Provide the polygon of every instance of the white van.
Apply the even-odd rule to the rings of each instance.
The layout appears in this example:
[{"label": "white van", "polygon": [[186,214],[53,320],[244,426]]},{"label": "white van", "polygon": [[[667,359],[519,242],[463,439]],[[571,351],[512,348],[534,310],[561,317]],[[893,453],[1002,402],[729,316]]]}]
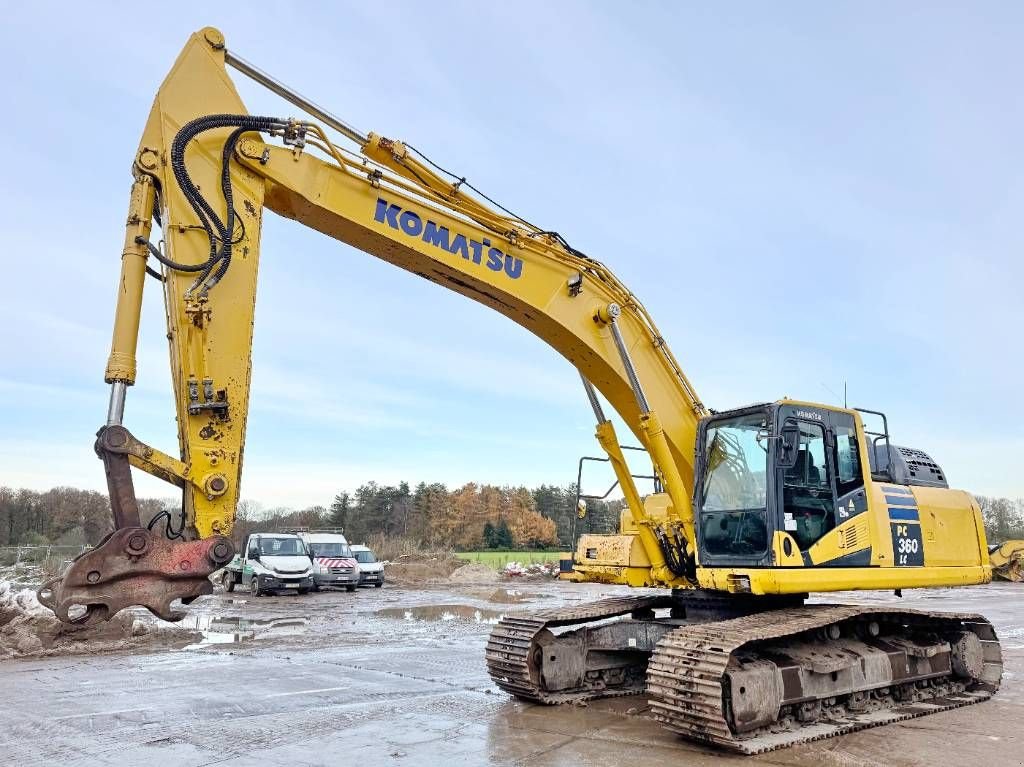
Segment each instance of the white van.
[{"label": "white van", "polygon": [[297,535],[274,533],[256,533],[249,535],[246,544],[222,572],[221,581],[226,591],[231,592],[239,585],[250,590],[252,596],[257,597],[282,590],[296,589],[299,594],[306,594],[314,585],[312,568],[306,544]]},{"label": "white van", "polygon": [[359,575],[359,585],[372,585],[377,588],[382,587],[384,582],[384,565],[377,560],[372,550],[364,545],[352,545],[351,549],[354,557],[358,563]]},{"label": "white van", "polygon": [[345,587],[347,591],[354,592],[360,581],[359,567],[344,535],[334,532],[301,531],[297,534],[305,542],[313,567],[314,588],[329,587]]}]

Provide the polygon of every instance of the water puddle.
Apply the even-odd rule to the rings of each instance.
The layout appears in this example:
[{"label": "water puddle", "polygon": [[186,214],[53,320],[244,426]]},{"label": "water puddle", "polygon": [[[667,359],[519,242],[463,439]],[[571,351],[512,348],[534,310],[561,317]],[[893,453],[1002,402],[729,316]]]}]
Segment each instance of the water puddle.
[{"label": "water puddle", "polygon": [[189,614],[177,626],[199,632],[202,638],[200,642],[186,646],[184,650],[216,644],[233,644],[269,637],[296,635],[304,632],[308,622],[306,617],[289,617],[269,619],[254,619],[239,617]]},{"label": "water puddle", "polygon": [[477,623],[495,624],[503,617],[503,613],[493,610],[477,608],[472,606],[455,604],[456,605],[433,605],[404,608],[398,607],[379,610],[374,614],[382,617],[395,618],[411,621],[463,621]]},{"label": "water puddle", "polygon": [[498,588],[488,598],[489,602],[504,604],[515,604],[532,601],[532,597],[525,595],[522,591],[510,589]]}]

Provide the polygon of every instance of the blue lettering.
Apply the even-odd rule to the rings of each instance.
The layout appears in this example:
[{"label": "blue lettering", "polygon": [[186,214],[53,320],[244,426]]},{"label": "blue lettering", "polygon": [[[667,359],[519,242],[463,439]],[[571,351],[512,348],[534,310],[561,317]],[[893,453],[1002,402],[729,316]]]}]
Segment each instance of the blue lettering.
[{"label": "blue lettering", "polygon": [[523,263],[522,259],[516,258],[510,255],[506,254],[504,268],[506,273],[510,278],[515,279],[519,278],[521,276]]},{"label": "blue lettering", "polygon": [[433,221],[427,220],[423,236],[423,241],[445,250],[449,250],[449,230],[444,226],[438,227]]},{"label": "blue lettering", "polygon": [[488,269],[497,272],[504,271],[512,279],[521,278],[523,267],[522,259],[514,257],[491,245],[490,239],[484,238],[480,241],[469,238],[465,235],[451,232],[447,226],[439,226],[435,221],[425,220],[416,212],[402,209],[399,205],[392,204],[382,198],[377,198],[374,221],[386,224],[393,229],[400,230],[410,237],[422,237],[422,241],[454,255],[458,254],[464,259],[471,260],[476,264],[481,264],[485,251],[487,255],[486,265]]},{"label": "blue lettering", "polygon": [[457,234],[452,241],[449,250],[450,253],[454,254],[458,253],[465,259],[469,260],[469,252],[466,237],[461,234]]},{"label": "blue lettering", "polygon": [[411,211],[405,211],[399,218],[399,222],[403,231],[410,236],[418,236],[422,232],[423,226],[423,222],[417,214]]},{"label": "blue lettering", "polygon": [[382,223],[386,223],[391,227],[395,229],[399,228],[397,216],[401,210],[400,206],[388,204],[384,199],[378,198],[375,215],[375,220]]}]

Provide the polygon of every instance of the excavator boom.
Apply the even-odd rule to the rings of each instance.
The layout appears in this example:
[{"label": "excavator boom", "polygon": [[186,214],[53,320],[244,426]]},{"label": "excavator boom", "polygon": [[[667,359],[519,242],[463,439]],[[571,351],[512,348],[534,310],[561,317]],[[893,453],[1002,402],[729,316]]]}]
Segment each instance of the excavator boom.
[{"label": "excavator boom", "polygon": [[[496,310],[544,340],[579,370],[589,391],[599,390],[649,451],[674,502],[670,534],[644,536],[661,583],[683,582],[692,571],[694,530],[690,502],[695,434],[705,409],[645,308],[605,265],[572,248],[560,235],[480,202],[462,178],[451,177],[402,142],[356,130],[226,49],[221,32],[208,27],[192,36],[158,92],[136,153],[111,351],[105,375],[112,391],[107,421],[97,438],[97,452],[105,463],[116,531],[131,529],[139,546],[168,545],[164,535],[141,529],[129,467],[149,472],[183,489],[183,530],[174,532],[171,550],[191,539],[212,540],[209,555],[171,557],[159,601],[142,596],[156,589],[127,573],[141,573],[148,556],[106,540],[92,553],[90,570],[81,562],[40,594],[64,618],[85,607],[89,620],[107,618],[127,603],[144,604],[165,619],[173,616],[168,601],[195,598],[207,575],[234,552],[229,539],[239,496],[250,384],[250,361],[262,218],[266,209],[290,218]],[[157,277],[163,289],[178,429],[179,459],[146,444],[122,426],[126,395],[136,376],[136,353],[142,297],[147,275]],[[232,66],[323,121],[355,145],[338,146],[318,121],[248,115],[225,67]],[[602,415],[600,429],[612,429]]]}]

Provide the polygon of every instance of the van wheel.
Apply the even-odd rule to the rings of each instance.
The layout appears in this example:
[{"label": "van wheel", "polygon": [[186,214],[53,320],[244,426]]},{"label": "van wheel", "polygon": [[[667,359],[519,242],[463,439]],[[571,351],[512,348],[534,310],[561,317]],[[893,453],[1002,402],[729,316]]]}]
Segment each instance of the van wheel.
[{"label": "van wheel", "polygon": [[309,589],[307,588],[302,588],[298,589],[298,594],[301,595],[305,595],[309,593]]},{"label": "van wheel", "polygon": [[229,571],[225,571],[222,576],[221,581],[223,587],[226,592],[233,592],[236,584],[233,573]]},{"label": "van wheel", "polygon": [[252,597],[259,597],[263,595],[260,589],[258,584],[258,580],[255,576],[250,579],[250,586],[249,590]]},{"label": "van wheel", "polygon": [[376,588],[381,588],[383,585],[382,581],[381,582],[375,583],[374,586]]},{"label": "van wheel", "polygon": [[357,589],[355,585],[346,585],[346,591],[349,592],[353,592]]}]

